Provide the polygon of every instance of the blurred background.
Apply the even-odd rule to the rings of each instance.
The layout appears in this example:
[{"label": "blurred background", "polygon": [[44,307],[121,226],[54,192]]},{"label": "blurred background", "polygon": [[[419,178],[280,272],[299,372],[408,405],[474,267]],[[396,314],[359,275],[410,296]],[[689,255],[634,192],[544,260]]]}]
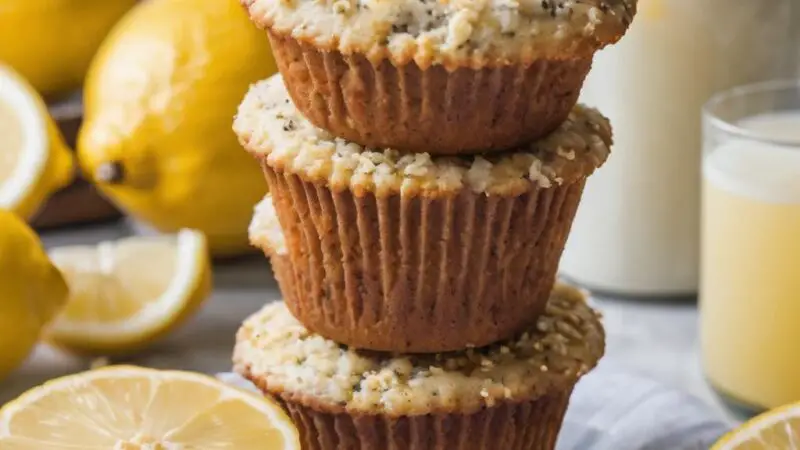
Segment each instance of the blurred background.
[{"label": "blurred background", "polygon": [[[240,147],[231,129],[232,117],[249,84],[277,72],[265,34],[252,27],[237,0],[0,0],[0,208],[12,211],[34,228],[68,279],[87,287],[68,301],[67,311],[74,323],[112,324],[106,335],[82,335],[67,325],[46,344],[37,344],[44,321],[23,328],[23,313],[11,306],[0,306],[0,321],[16,324],[0,328],[0,343],[9,356],[0,363],[0,403],[45,379],[111,361],[212,372],[227,370],[234,332],[243,316],[279,295],[265,260],[248,246],[247,229],[254,206],[268,190],[258,166]],[[800,4],[794,0],[643,0],[629,34],[620,43],[598,54],[580,99],[607,114],[615,128],[615,143],[610,161],[590,179],[560,267],[563,277],[590,290],[605,315],[609,338],[608,362],[700,398],[723,420],[734,422],[761,411],[800,400],[800,234],[800,85]],[[196,230],[213,268],[214,290],[189,286],[179,299],[186,313],[161,319],[156,331],[117,336],[114,327],[144,310],[148,293],[109,306],[109,283],[158,284],[149,273],[174,270],[180,262],[181,230]],[[136,252],[117,244],[111,253],[134,266],[136,275],[102,268],[99,243],[131,237]],[[172,236],[161,250],[137,247],[136,237]],[[0,217],[0,233],[17,242],[8,224]],[[8,270],[2,277],[21,279],[20,269]],[[4,252],[6,260],[27,253]],[[195,270],[202,273],[205,262],[195,262]]]}]

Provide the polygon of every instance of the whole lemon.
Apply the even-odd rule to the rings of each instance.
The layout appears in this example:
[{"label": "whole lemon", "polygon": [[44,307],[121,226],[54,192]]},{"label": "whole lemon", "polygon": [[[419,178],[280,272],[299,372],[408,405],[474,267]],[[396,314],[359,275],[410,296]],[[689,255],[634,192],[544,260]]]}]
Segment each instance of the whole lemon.
[{"label": "whole lemon", "polygon": [[0,350],[0,379],[22,363],[34,347],[45,325],[50,321],[66,302],[68,294],[68,289],[64,279],[58,269],[52,264],[44,250],[38,237],[20,217],[6,210],[0,210]]},{"label": "whole lemon", "polygon": [[251,83],[270,76],[277,71],[266,36],[253,26],[237,0],[151,0],[135,7],[112,31],[91,66],[85,88],[85,120],[78,141],[79,160],[83,170],[111,200],[133,217],[163,232],[173,232],[185,227],[205,232],[213,255],[224,256],[249,251],[246,231],[254,206],[268,189],[257,165],[239,146],[230,126],[238,104]]},{"label": "whole lemon", "polygon": [[78,88],[81,84],[91,60],[102,41],[117,20],[135,4],[136,0],[2,0],[0,5],[0,59],[11,66],[30,82],[38,90],[46,95],[53,95]]}]

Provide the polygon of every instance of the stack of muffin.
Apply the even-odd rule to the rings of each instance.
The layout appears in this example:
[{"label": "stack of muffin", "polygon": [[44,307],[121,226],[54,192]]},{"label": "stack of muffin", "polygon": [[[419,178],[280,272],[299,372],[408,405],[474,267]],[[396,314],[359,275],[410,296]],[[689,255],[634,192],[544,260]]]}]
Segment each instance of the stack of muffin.
[{"label": "stack of muffin", "polygon": [[604,330],[580,291],[556,283],[557,266],[587,178],[607,159],[612,139],[610,124],[598,111],[575,104],[595,52],[623,36],[635,13],[637,0],[242,0],[254,22],[268,32],[281,74],[252,86],[233,124],[242,144],[260,163],[272,192],[256,210],[250,237],[270,258],[284,298],[248,318],[239,332],[234,357],[235,369],[283,404],[300,430],[304,449],[482,449],[553,449],[574,384],[597,363],[604,351]]}]

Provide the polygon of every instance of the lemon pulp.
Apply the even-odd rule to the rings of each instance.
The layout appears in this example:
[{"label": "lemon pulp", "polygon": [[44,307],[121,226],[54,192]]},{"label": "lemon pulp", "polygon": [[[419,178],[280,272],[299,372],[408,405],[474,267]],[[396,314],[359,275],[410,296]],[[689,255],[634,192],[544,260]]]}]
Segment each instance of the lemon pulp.
[{"label": "lemon pulp", "polygon": [[50,256],[63,273],[70,288],[70,298],[62,314],[57,318],[48,331],[48,339],[60,346],[87,353],[116,353],[137,350],[172,331],[197,310],[210,293],[212,280],[210,260],[205,238],[199,231],[184,230],[175,235],[127,238],[112,242],[103,242],[96,246],[74,246],[51,249]]},{"label": "lemon pulp", "polygon": [[158,450],[217,449],[246,450],[300,450],[299,437],[290,420],[277,404],[261,396],[233,388],[207,376],[186,372],[157,370],[121,366],[111,367],[57,379],[32,390],[6,405],[0,412],[0,447],[4,450],[65,450],[69,449]]},{"label": "lemon pulp", "polygon": [[[23,144],[24,139],[21,122],[8,103],[0,102],[0,136],[3,136],[4,145],[8,148],[21,148]],[[0,179],[6,179],[11,175],[19,160],[19,152],[8,151],[0,152]]]},{"label": "lemon pulp", "polygon": [[73,178],[73,159],[46,108],[43,100],[30,84],[9,67],[0,64],[0,148],[2,152],[0,172],[0,207],[10,210],[26,219],[31,217],[47,199],[49,195],[68,184]]}]

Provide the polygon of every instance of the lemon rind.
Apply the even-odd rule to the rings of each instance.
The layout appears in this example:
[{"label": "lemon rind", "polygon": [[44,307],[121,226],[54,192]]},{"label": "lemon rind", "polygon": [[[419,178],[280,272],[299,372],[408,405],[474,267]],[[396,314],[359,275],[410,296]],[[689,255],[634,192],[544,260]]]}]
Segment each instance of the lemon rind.
[{"label": "lemon rind", "polygon": [[766,412],[751,419],[723,436],[711,449],[714,450],[734,450],[739,446],[747,442],[758,438],[761,432],[767,428],[788,418],[795,417],[800,417],[800,403],[795,403],[773,410]]},{"label": "lemon rind", "polygon": [[25,142],[21,157],[11,176],[0,185],[0,207],[14,210],[25,201],[27,196],[31,193],[33,186],[43,174],[46,168],[49,151],[47,128],[45,117],[46,109],[29,85],[4,66],[0,64],[0,97],[14,108],[20,116]]}]

